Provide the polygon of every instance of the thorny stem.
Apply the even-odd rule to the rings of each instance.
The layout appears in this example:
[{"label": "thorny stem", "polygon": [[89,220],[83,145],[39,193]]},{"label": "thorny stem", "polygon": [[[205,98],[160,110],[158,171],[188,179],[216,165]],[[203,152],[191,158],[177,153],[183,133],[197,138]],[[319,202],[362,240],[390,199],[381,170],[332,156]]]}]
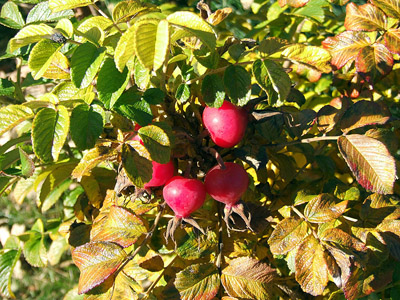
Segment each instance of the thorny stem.
[{"label": "thorny stem", "polygon": [[298,144],[305,143],[309,143],[323,141],[333,140],[337,140],[340,136],[321,136],[319,137],[309,138],[298,140],[293,141],[284,143],[276,144],[270,144],[264,145],[267,147],[281,147],[285,146]]},{"label": "thorny stem", "polygon": [[142,299],[144,300],[148,298],[151,292],[155,287],[159,281],[164,275],[165,272],[168,267],[172,266],[178,256],[176,254],[174,257],[168,265],[164,267],[163,271],[161,273],[157,278],[151,285],[147,290],[143,298]]},{"label": "thorny stem", "polygon": [[222,158],[219,152],[213,148],[209,147],[203,147],[203,150],[210,153],[212,155],[213,155],[216,160],[217,160],[218,164],[222,170],[226,169],[226,167]]}]

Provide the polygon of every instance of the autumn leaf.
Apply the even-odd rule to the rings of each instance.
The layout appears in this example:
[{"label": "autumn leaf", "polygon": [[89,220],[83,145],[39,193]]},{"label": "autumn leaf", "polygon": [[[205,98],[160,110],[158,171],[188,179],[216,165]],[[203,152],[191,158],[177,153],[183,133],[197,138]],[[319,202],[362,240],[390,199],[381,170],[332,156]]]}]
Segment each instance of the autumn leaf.
[{"label": "autumn leaf", "polygon": [[303,220],[298,218],[291,217],[283,220],[276,226],[269,239],[268,242],[271,252],[276,255],[285,254],[299,245],[303,239],[307,237],[308,231],[308,227],[307,223]]},{"label": "autumn leaf", "polygon": [[282,7],[286,6],[287,5],[293,7],[302,7],[306,5],[309,1],[310,0],[278,0],[279,5]]},{"label": "autumn leaf", "polygon": [[391,28],[387,30],[384,35],[385,46],[389,49],[389,51],[396,54],[400,54],[400,29],[392,28]]},{"label": "autumn leaf", "polygon": [[363,5],[358,6],[354,3],[349,3],[346,7],[346,16],[344,25],[346,30],[365,31],[372,31],[383,30],[387,29],[387,20],[386,16],[380,9],[373,5],[368,3]]},{"label": "autumn leaf", "polygon": [[367,248],[365,244],[350,235],[342,230],[338,228],[331,228],[324,231],[319,235],[322,241],[329,243],[330,245],[334,245],[338,247],[338,248],[356,250],[354,251],[362,252],[366,252]]},{"label": "autumn leaf", "polygon": [[295,276],[296,280],[304,291],[314,296],[322,295],[323,292],[328,282],[328,268],[326,260],[327,256],[323,247],[322,247],[314,236],[310,235],[300,246],[297,251],[295,261],[295,270],[296,268]]},{"label": "autumn leaf", "polygon": [[354,135],[341,136],[338,140],[338,145],[340,152],[359,183],[363,187],[368,190],[382,194],[389,194],[393,193],[393,187],[396,176],[396,170],[395,161],[384,144],[377,140],[363,135],[353,134]]},{"label": "autumn leaf", "polygon": [[323,47],[328,50],[329,50],[332,56],[331,64],[335,66],[338,69],[340,69],[347,63],[351,60],[355,59],[361,49],[371,44],[371,41],[367,34],[363,32],[353,31],[346,31],[334,37],[329,37],[322,42]]},{"label": "autumn leaf", "polygon": [[119,246],[113,243],[107,242],[91,242],[75,248],[72,252],[72,258],[75,264],[79,268],[81,273],[79,280],[78,293],[82,294],[87,292],[93,288],[99,285],[112,275],[118,268],[127,256],[124,250]]},{"label": "autumn leaf", "polygon": [[322,223],[330,221],[336,219],[344,213],[346,209],[348,201],[344,201],[337,203],[335,197],[329,194],[321,194],[316,197],[308,203],[304,210],[304,214],[308,221],[312,223]]},{"label": "autumn leaf", "polygon": [[400,2],[397,0],[371,0],[372,4],[379,8],[389,16],[392,17],[396,18],[400,18]]},{"label": "autumn leaf", "polygon": [[277,275],[274,269],[266,264],[254,259],[247,257],[242,257],[230,261],[229,266],[222,270],[222,274],[221,281],[228,295],[232,297],[237,297],[241,299],[270,299],[273,293],[271,284]]}]

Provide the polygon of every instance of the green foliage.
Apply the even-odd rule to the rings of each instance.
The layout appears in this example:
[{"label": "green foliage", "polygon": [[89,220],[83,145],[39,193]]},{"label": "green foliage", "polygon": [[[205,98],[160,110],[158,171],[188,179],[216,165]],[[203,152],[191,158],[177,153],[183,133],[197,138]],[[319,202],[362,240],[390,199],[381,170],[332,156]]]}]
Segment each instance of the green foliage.
[{"label": "green foliage", "polygon": [[[26,220],[23,210],[12,214],[17,223],[25,222],[29,230],[10,237],[0,250],[0,292],[3,297],[24,298],[26,294],[14,285],[13,270],[19,260],[47,272],[66,259],[72,259],[81,273],[64,299],[186,299],[359,299],[398,299],[400,279],[400,211],[398,175],[399,156],[399,106],[400,0],[374,0],[367,3],[317,0],[243,1],[212,1],[210,8],[204,1],[183,9],[171,2],[152,4],[134,0],[115,3],[72,0],[6,2],[1,9],[0,24],[15,31],[1,60],[7,62],[16,61],[16,75],[0,79],[0,134],[4,143],[0,148],[0,201],[11,201],[13,207],[36,205],[37,213]],[[244,166],[251,182],[240,200],[225,207],[208,196],[202,207],[183,219],[175,217],[163,199],[163,186],[144,188],[149,181],[159,176],[157,167],[172,161],[176,175],[202,180],[213,166],[231,162]],[[204,107],[220,108],[225,100],[240,106],[248,117],[245,135],[233,148],[225,149],[215,144],[202,123]],[[87,6],[98,15],[79,15],[80,7]],[[32,93],[32,86],[44,85],[46,94]],[[23,68],[29,69],[30,75],[25,77]]]}]

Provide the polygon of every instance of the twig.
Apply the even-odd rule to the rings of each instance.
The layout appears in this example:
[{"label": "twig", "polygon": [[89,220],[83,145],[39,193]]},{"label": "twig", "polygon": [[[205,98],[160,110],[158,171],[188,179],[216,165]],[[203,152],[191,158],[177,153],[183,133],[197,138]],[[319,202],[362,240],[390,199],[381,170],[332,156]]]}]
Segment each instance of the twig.
[{"label": "twig", "polygon": [[213,148],[209,147],[203,147],[203,150],[210,153],[212,155],[213,155],[216,160],[217,160],[218,164],[222,170],[226,169],[226,167],[222,158],[219,152]]},{"label": "twig", "polygon": [[322,136],[320,137],[308,138],[300,140],[297,140],[289,142],[277,144],[268,144],[264,146],[269,147],[281,147],[285,146],[298,144],[305,143],[309,143],[323,141],[327,141],[331,140],[333,141],[337,140],[340,136]]}]

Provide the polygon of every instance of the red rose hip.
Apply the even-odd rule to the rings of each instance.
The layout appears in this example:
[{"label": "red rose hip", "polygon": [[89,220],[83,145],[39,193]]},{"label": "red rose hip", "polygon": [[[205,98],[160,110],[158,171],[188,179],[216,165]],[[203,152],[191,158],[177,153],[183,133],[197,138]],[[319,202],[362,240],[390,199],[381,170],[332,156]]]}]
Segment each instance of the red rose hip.
[{"label": "red rose hip", "polygon": [[214,199],[218,201],[226,204],[226,208],[230,208],[236,204],[240,199],[240,198],[247,189],[249,182],[248,174],[242,166],[231,162],[225,162],[225,169],[221,169],[221,165],[218,165],[209,170],[205,178],[205,187],[208,194]]},{"label": "red rose hip", "polygon": [[152,171],[153,169],[152,177],[150,181],[144,185],[144,188],[156,187],[164,185],[167,181],[173,177],[174,173],[174,165],[172,161],[172,160],[166,164],[161,164],[157,162],[153,161],[152,162]]},{"label": "red rose hip", "polygon": [[176,176],[171,178],[163,188],[163,197],[166,202],[174,212],[177,218],[187,218],[193,212],[200,208],[203,204],[205,200],[206,195],[206,191],[204,185],[200,180],[194,179],[190,179],[179,176]]},{"label": "red rose hip", "polygon": [[238,107],[227,101],[224,101],[223,105],[219,108],[205,107],[203,114],[203,122],[215,144],[221,147],[227,148],[232,147],[239,143],[244,136],[248,120],[246,111],[242,108]]}]

